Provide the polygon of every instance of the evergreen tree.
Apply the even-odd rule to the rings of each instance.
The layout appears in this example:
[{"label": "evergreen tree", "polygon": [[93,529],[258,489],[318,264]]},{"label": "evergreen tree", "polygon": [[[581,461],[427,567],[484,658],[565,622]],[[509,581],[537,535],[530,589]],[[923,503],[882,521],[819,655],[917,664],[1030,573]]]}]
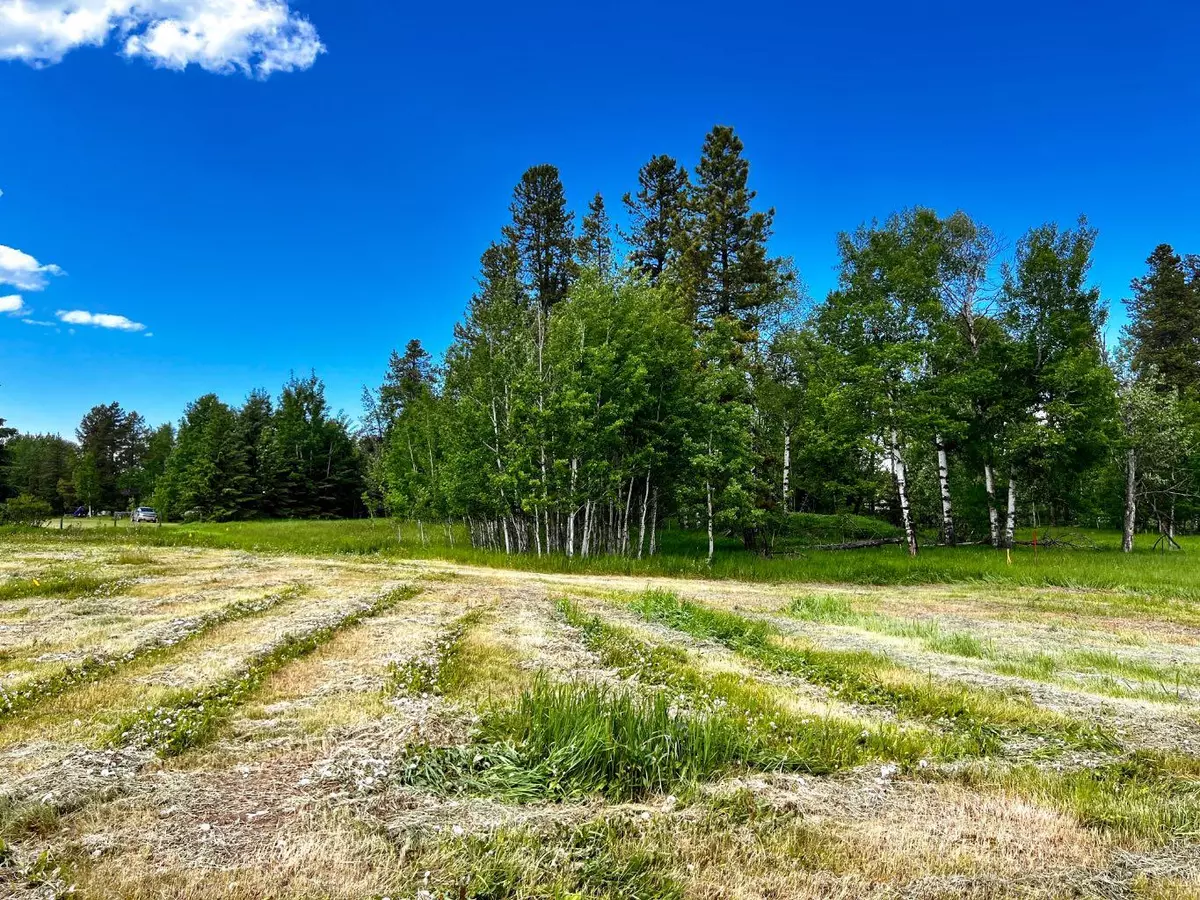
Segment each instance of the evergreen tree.
[{"label": "evergreen tree", "polygon": [[697,320],[710,325],[720,318],[739,322],[742,340],[754,340],[764,323],[777,313],[789,294],[793,281],[782,260],[769,258],[766,251],[775,210],[755,211],[751,207],[757,193],[748,187],[749,165],[742,154],[744,146],[731,127],[717,126],[706,136],[689,204],[693,218],[692,243],[688,250],[689,289],[694,291]]},{"label": "evergreen tree", "polygon": [[362,486],[358,457],[345,417],[331,415],[324,393],[324,385],[314,373],[305,378],[293,377],[283,388],[275,412],[267,454],[267,464],[275,479],[271,490],[274,509],[286,518],[345,517],[353,514],[361,498]]},{"label": "evergreen tree", "polygon": [[558,170],[553,165],[543,164],[528,169],[516,187],[510,208],[512,223],[504,229],[505,239],[516,249],[523,284],[529,301],[544,314],[565,297],[576,272],[574,259],[575,243],[573,215],[568,209]]},{"label": "evergreen tree", "polygon": [[6,483],[12,495],[27,495],[48,504],[54,515],[64,513],[66,501],[71,498],[63,496],[63,486],[72,483],[77,451],[75,445],[56,435],[19,435],[8,441],[5,448],[9,461]]},{"label": "evergreen tree", "polygon": [[90,457],[94,464],[96,477],[95,492],[89,504],[113,510],[126,508],[133,487],[122,483],[123,476],[136,469],[144,452],[148,431],[140,414],[126,411],[116,402],[94,407],[83,418],[75,434],[82,454]]},{"label": "evergreen tree", "polygon": [[589,203],[587,214],[583,217],[578,249],[578,264],[581,269],[592,269],[597,271],[605,278],[611,277],[613,270],[613,232],[602,195],[598,192]]},{"label": "evergreen tree", "polygon": [[277,479],[277,474],[271,464],[270,446],[272,439],[274,408],[270,394],[266,390],[257,389],[250,392],[237,415],[237,427],[239,440],[244,450],[248,479],[247,495],[244,505],[244,510],[247,515],[270,517],[277,514],[273,489]]},{"label": "evergreen tree", "polygon": [[0,417],[0,501],[4,500],[9,496],[14,496],[18,493],[10,488],[8,475],[9,459],[6,447],[8,441],[17,434],[17,430],[6,425],[6,420]]},{"label": "evergreen tree", "polygon": [[189,404],[180,423],[175,447],[167,463],[166,470],[158,482],[155,498],[156,509],[165,517],[177,519],[189,514],[196,514],[206,519],[225,520],[243,517],[252,507],[251,479],[246,456],[246,449],[239,432],[237,413],[213,394],[208,394]]},{"label": "evergreen tree", "polygon": [[626,193],[623,198],[633,229],[624,237],[631,248],[630,261],[636,270],[646,275],[653,284],[658,284],[667,268],[677,263],[688,244],[688,201],[689,177],[686,169],[670,156],[660,155],[654,157],[641,168],[638,175],[639,188],[635,195]]},{"label": "evergreen tree", "polygon": [[1132,282],[1132,298],[1126,300],[1130,320],[1128,330],[1133,342],[1133,365],[1139,371],[1156,373],[1162,385],[1184,391],[1200,390],[1200,261],[1197,257],[1181,258],[1168,244],[1161,244],[1147,259],[1148,273]]}]

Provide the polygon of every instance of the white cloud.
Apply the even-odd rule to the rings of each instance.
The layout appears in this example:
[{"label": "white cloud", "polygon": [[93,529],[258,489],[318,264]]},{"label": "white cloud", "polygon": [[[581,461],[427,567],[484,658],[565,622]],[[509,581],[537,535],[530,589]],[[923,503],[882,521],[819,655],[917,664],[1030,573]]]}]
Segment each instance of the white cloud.
[{"label": "white cloud", "polygon": [[55,265],[43,265],[30,255],[11,247],[0,245],[0,285],[7,284],[20,290],[37,291],[44,289],[48,275],[63,275],[62,269]]},{"label": "white cloud", "polygon": [[65,323],[73,325],[88,325],[101,328],[133,332],[145,331],[146,325],[132,321],[124,316],[99,313],[95,314],[81,310],[65,311],[59,310],[56,314],[59,320]]},{"label": "white cloud", "polygon": [[28,309],[20,295],[12,295],[8,296],[0,296],[0,313],[12,315],[22,315],[27,313]]},{"label": "white cloud", "polygon": [[59,63],[67,53],[82,46],[101,46],[116,39],[124,56],[144,58],[157,66],[180,70],[193,63],[208,71],[222,74],[237,72],[262,78],[274,73],[308,69],[325,49],[313,24],[290,8],[287,0],[0,0],[0,59],[18,59],[37,67]]},{"label": "white cloud", "polygon": [[52,328],[58,328],[58,322],[36,320],[31,318],[25,318],[21,321],[27,325]]}]

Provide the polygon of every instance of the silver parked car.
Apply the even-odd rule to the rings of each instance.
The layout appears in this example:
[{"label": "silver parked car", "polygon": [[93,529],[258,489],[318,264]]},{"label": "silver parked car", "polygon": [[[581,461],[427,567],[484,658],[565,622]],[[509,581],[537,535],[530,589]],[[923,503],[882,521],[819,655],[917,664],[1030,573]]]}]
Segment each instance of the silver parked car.
[{"label": "silver parked car", "polygon": [[148,507],[138,507],[132,514],[131,519],[132,523],[158,523],[158,515],[155,509]]}]

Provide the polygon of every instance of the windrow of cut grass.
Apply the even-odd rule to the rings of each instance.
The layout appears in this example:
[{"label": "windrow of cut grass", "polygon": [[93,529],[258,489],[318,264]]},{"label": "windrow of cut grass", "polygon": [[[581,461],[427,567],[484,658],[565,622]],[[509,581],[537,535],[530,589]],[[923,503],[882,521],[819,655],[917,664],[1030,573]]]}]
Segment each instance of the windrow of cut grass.
[{"label": "windrow of cut grass", "polygon": [[789,744],[799,735],[819,734],[821,750],[813,756],[825,760],[824,767],[812,771],[829,771],[852,766],[869,759],[888,760],[910,768],[926,759],[952,760],[994,751],[996,746],[970,735],[947,734],[914,724],[903,727],[890,723],[870,723],[834,715],[801,715],[788,708],[783,693],[767,685],[732,672],[707,670],[694,664],[685,650],[675,645],[650,644],[635,637],[629,630],[587,613],[567,599],[559,602],[559,609],[569,623],[581,630],[586,646],[599,654],[604,664],[616,668],[621,675],[646,685],[663,688],[684,702],[702,708],[714,707],[738,710],[754,726]]},{"label": "windrow of cut grass", "polygon": [[628,601],[629,606],[647,620],[657,622],[700,638],[714,640],[767,670],[794,675],[831,689],[840,699],[857,704],[886,707],[905,717],[941,723],[972,737],[983,752],[996,746],[996,740],[1015,732],[1046,739],[1046,752],[1063,747],[1111,751],[1119,749],[1115,740],[1094,725],[1064,716],[996,691],[943,683],[901,666],[881,655],[864,651],[833,651],[816,648],[789,638],[768,622],[689,602],[664,591],[648,591]]},{"label": "windrow of cut grass", "polygon": [[48,677],[22,683],[12,690],[0,685],[0,722],[26,711],[49,699],[59,696],[84,685],[96,683],[135,663],[146,663],[166,656],[221,625],[263,614],[302,594],[305,588],[296,585],[260,598],[237,601],[205,615],[178,623],[178,627],[169,635],[149,641],[119,656],[91,656]]},{"label": "windrow of cut grass", "polygon": [[231,712],[251,698],[270,676],[291,662],[309,654],[330,640],[341,630],[383,613],[399,603],[420,593],[419,587],[405,587],[386,593],[367,606],[345,614],[333,622],[301,634],[287,635],[276,645],[250,659],[238,673],[205,687],[182,691],[153,707],[145,708],[123,718],[113,730],[106,742],[111,747],[128,746],[154,750],[163,757],[177,756],[212,739]]},{"label": "windrow of cut grass", "polygon": [[1069,650],[1058,653],[1007,650],[965,631],[947,631],[934,619],[905,619],[857,608],[850,598],[838,595],[803,595],[795,598],[785,610],[786,614],[799,620],[855,629],[912,640],[929,652],[987,662],[999,673],[1058,684],[1106,696],[1155,700],[1162,702],[1184,702],[1183,687],[1200,685],[1200,666],[1182,664],[1162,666],[1145,659],[1130,659],[1110,651],[1092,650]]},{"label": "windrow of cut grass", "polygon": [[461,650],[464,637],[480,620],[483,611],[477,609],[468,612],[458,618],[421,653],[403,661],[389,663],[384,690],[385,696],[407,695],[441,695],[453,690],[471,674],[463,666]]},{"label": "windrow of cut grass", "polygon": [[579,799],[595,795],[619,802],[680,790],[732,770],[785,771],[824,774],[872,760],[889,760],[914,768],[931,758],[959,758],[977,749],[959,736],[947,736],[927,729],[795,713],[767,686],[698,670],[679,649],[646,646],[621,629],[584,614],[567,600],[559,605],[568,622],[582,628],[586,645],[639,681],[616,684],[552,680],[538,675],[514,702],[493,703],[485,708],[471,744],[451,747],[411,746],[396,764],[398,782],[446,794],[485,794],[517,802]]}]

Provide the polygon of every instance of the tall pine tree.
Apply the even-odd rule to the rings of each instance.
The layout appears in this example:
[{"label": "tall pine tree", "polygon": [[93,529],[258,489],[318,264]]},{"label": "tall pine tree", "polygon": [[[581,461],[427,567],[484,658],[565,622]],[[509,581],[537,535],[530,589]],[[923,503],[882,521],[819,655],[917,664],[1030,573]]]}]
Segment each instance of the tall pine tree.
[{"label": "tall pine tree", "polygon": [[575,243],[573,215],[568,209],[558,169],[548,163],[531,167],[525,172],[515,189],[511,207],[512,223],[504,229],[505,239],[516,249],[520,264],[521,277],[530,302],[545,313],[565,297],[576,272],[574,257]]},{"label": "tall pine tree", "polygon": [[1128,331],[1133,343],[1133,365],[1139,371],[1156,370],[1163,386],[1185,391],[1200,388],[1200,260],[1196,257],[1181,258],[1170,245],[1162,244],[1156,248],[1147,260],[1148,273],[1132,282],[1132,297],[1126,301],[1130,319]]},{"label": "tall pine tree", "polygon": [[578,258],[580,268],[596,270],[602,278],[607,279],[611,277],[613,270],[613,247],[612,226],[605,207],[603,196],[598,192],[589,203],[587,214],[583,217],[581,234],[579,239]]},{"label": "tall pine tree", "polygon": [[693,237],[689,252],[690,287],[695,293],[695,309],[698,321],[710,325],[718,319],[734,319],[740,326],[742,340],[753,340],[763,325],[786,299],[792,280],[782,260],[767,257],[767,242],[771,234],[774,210],[754,211],[751,205],[757,193],[748,187],[749,165],[743,155],[744,145],[729,126],[716,126],[705,139],[690,202],[693,219]]},{"label": "tall pine tree", "polygon": [[688,242],[687,234],[689,177],[686,169],[670,156],[657,155],[643,165],[638,174],[639,190],[633,195],[626,193],[623,199],[633,228],[624,238],[631,248],[630,261],[634,268],[648,277],[656,285],[668,267],[676,263],[684,252]]}]

